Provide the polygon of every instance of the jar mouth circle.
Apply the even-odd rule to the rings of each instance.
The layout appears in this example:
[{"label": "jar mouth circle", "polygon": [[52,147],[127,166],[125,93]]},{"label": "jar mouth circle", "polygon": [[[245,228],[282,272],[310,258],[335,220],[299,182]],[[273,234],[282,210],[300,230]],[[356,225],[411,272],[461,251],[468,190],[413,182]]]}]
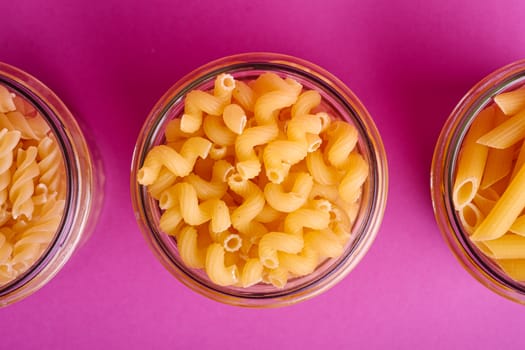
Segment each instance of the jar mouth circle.
[{"label": "jar mouth circle", "polygon": [[476,118],[480,111],[492,103],[495,95],[507,91],[512,90],[525,84],[525,60],[520,60],[497,70],[487,76],[466,93],[449,116],[442,129],[435,147],[431,169],[431,194],[435,217],[441,232],[447,244],[463,267],[478,281],[496,293],[519,303],[525,303],[525,284],[513,280],[509,277],[489,258],[484,255],[471,241],[468,234],[463,228],[453,204],[452,192],[456,169],[461,146],[472,121]]},{"label": "jar mouth circle", "polygon": [[[60,99],[45,85],[37,79],[25,72],[15,67],[0,62],[0,85],[4,86],[22,98],[33,107],[46,122],[55,139],[63,161],[65,173],[65,190],[64,207],[60,222],[52,239],[42,254],[29,268],[14,279],[0,287],[0,298],[7,298],[1,301],[1,305],[19,300],[29,295],[42,286],[57,273],[60,268],[68,259],[74,248],[65,252],[64,247],[70,244],[74,247],[79,243],[80,235],[72,233],[75,226],[79,224],[79,214],[82,210],[79,202],[85,194],[82,190],[91,180],[82,180],[76,154],[77,150],[72,137],[69,133],[65,119],[69,124],[74,123],[73,116]],[[49,269],[50,264],[56,264],[58,268],[44,274],[44,270]],[[82,228],[85,223],[82,219],[80,223]],[[81,214],[84,220],[88,214]],[[72,128],[79,127],[75,124]],[[84,210],[89,213],[89,208]]]},{"label": "jar mouth circle", "polygon": [[[290,302],[290,297],[297,298],[293,302],[303,300],[321,292],[329,287],[324,285],[327,280],[340,281],[349,271],[348,266],[353,267],[369,248],[376,234],[383,215],[386,202],[387,182],[387,168],[383,145],[371,117],[354,94],[341,82],[323,69],[305,61],[289,56],[265,53],[252,53],[228,57],[214,61],[196,70],[180,80],[162,97],[149,115],[137,141],[133,158],[131,182],[132,201],[139,225],[148,242],[168,270],[174,267],[192,281],[190,283],[174,273],[177,278],[190,288],[213,299],[241,306],[261,306],[253,304],[249,300],[263,300],[276,306]],[[347,112],[342,117],[352,122],[359,131],[362,151],[366,152],[371,165],[373,178],[369,190],[366,213],[360,214],[360,229],[351,231],[357,236],[350,249],[346,249],[342,257],[331,263],[321,275],[309,280],[307,276],[298,279],[303,281],[290,288],[278,289],[272,286],[255,291],[251,288],[245,289],[227,287],[219,287],[195,274],[171,254],[174,246],[167,246],[164,238],[166,234],[162,233],[149,213],[152,206],[157,210],[146,190],[136,182],[135,172],[143,162],[146,154],[162,133],[162,128],[168,120],[180,116],[180,113],[170,113],[175,106],[180,105],[184,96],[190,91],[210,83],[218,74],[228,73],[241,80],[256,76],[269,71],[281,73],[309,86],[321,87],[330,96],[332,105],[336,103]],[[214,298],[213,293],[221,295],[220,299]],[[326,260],[318,268],[330,261]]]}]

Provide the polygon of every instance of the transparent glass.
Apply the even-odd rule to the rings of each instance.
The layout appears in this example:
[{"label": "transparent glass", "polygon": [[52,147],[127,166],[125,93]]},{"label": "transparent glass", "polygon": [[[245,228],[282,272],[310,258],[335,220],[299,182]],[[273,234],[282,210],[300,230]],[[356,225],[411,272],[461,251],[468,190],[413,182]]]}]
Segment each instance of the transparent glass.
[{"label": "transparent glass", "polygon": [[56,275],[80,245],[86,240],[93,228],[100,210],[103,197],[103,174],[100,161],[94,162],[90,149],[77,122],[71,113],[59,98],[47,87],[41,82],[27,73],[7,64],[0,63],[0,84],[27,101],[36,109],[49,125],[57,141],[64,160],[66,176],[66,194],[65,207],[61,222],[53,239],[43,254],[29,269],[7,284],[0,286],[0,306],[4,306],[20,300],[30,295],[46,284],[50,279]]},{"label": "transparent glass", "polygon": [[525,304],[525,284],[517,282],[508,277],[493,261],[487,257],[471,242],[463,228],[455,211],[452,200],[452,193],[459,152],[464,138],[472,122],[479,112],[492,102],[494,96],[503,92],[515,89],[525,84],[525,59],[504,67],[494,72],[482,80],[467,93],[455,108],[446,122],[438,139],[433,158],[431,173],[431,192],[435,216],[439,227],[447,244],[461,264],[471,275],[488,288],[500,295],[519,303]]},{"label": "transparent glass", "polygon": [[[228,304],[249,307],[269,307],[287,305],[313,297],[333,286],[349,273],[363,257],[372,244],[381,223],[386,203],[388,180],[386,156],[380,136],[369,114],[354,94],[338,79],[320,67],[297,58],[283,55],[266,53],[250,53],[222,58],[197,69],[178,81],[157,103],[147,118],[139,135],[133,157],[131,175],[131,197],[137,220],[147,242],[159,260],[174,276],[191,289],[211,299]],[[165,127],[167,122],[182,115],[183,107],[183,98],[190,90],[197,89],[207,90],[212,87],[215,78],[218,74],[226,72],[241,80],[254,79],[262,73],[269,71],[292,78],[300,82],[305,88],[318,90],[323,98],[322,104],[324,109],[356,126],[359,133],[358,147],[370,166],[370,175],[363,192],[362,205],[353,229],[352,238],[347,244],[341,257],[324,261],[312,274],[291,280],[282,290],[269,285],[259,284],[249,288],[221,287],[213,284],[203,271],[189,268],[181,261],[174,239],[160,231],[158,223],[161,213],[155,200],[149,196],[145,187],[137,184],[136,175],[148,151],[155,145],[162,143]]]}]

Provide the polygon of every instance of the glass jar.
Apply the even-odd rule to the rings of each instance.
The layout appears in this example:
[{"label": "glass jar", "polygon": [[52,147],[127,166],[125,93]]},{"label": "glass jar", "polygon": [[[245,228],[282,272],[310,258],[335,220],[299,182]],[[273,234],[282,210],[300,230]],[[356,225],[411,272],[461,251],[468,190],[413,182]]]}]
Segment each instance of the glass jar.
[{"label": "glass jar", "polygon": [[494,72],[475,85],[462,99],[452,112],[445,124],[438,139],[434,153],[431,171],[431,192],[435,216],[439,227],[447,244],[464,268],[483,285],[500,295],[517,302],[525,304],[525,284],[514,281],[509,277],[489,258],[484,255],[471,241],[462,226],[453,205],[452,194],[459,152],[465,136],[472,122],[481,110],[493,102],[493,97],[498,94],[515,89],[525,84],[525,59],[506,66]]},{"label": "glass jar", "polygon": [[76,250],[87,238],[91,232],[101,207],[103,196],[103,172],[99,162],[94,167],[94,161],[86,140],[79,126],[71,113],[59,98],[47,87],[41,82],[27,73],[7,64],[0,63],[0,84],[13,94],[19,96],[33,107],[48,124],[57,144],[64,162],[65,174],[65,205],[60,224],[53,238],[40,257],[28,269],[6,284],[0,286],[0,306],[8,305],[29,296],[43,286],[58,273]]},{"label": "glass jar", "polygon": [[[363,257],[372,244],[381,223],[386,203],[388,180],[386,156],[380,136],[369,114],[351,90],[335,77],[323,69],[309,62],[294,57],[269,53],[247,53],[223,58],[200,67],[183,78],[170,88],[154,107],[145,122],[137,140],[132,163],[131,180],[131,195],[136,217],[146,240],[156,256],[165,267],[186,286],[211,299],[228,304],[249,307],[267,307],[289,305],[313,297],[333,286],[351,271]],[[177,250],[175,239],[161,232],[159,228],[160,211],[157,203],[148,193],[146,187],[137,183],[137,173],[150,149],[163,142],[166,124],[172,119],[181,116],[184,108],[184,96],[193,89],[207,90],[213,87],[215,76],[222,73],[228,73],[241,80],[253,79],[265,72],[271,72],[297,80],[306,88],[318,90],[322,97],[322,105],[334,115],[353,124],[359,132],[358,146],[363,156],[370,165],[370,175],[364,187],[362,204],[353,229],[352,237],[345,247],[344,253],[339,258],[327,260],[319,265],[312,274],[291,280],[282,290],[262,283],[248,288],[221,287],[212,283],[203,271],[189,268],[183,263]]]}]

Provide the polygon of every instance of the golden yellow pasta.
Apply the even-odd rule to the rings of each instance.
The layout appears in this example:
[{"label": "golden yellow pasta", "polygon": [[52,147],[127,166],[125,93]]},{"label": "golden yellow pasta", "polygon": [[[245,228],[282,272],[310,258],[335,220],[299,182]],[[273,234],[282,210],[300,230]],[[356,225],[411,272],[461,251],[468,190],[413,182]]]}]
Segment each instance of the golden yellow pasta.
[{"label": "golden yellow pasta", "polygon": [[256,98],[256,96],[254,92],[247,84],[242,81],[236,81],[235,88],[233,91],[233,98],[245,111],[253,112]]},{"label": "golden yellow pasta", "polygon": [[486,216],[477,206],[474,201],[469,203],[463,207],[458,210],[459,218],[461,223],[468,234],[472,234]]},{"label": "golden yellow pasta", "polygon": [[499,94],[494,99],[495,102],[503,112],[507,115],[513,115],[522,110],[525,110],[525,88],[520,88],[522,89],[517,89],[512,91]]},{"label": "golden yellow pasta", "polygon": [[212,146],[211,142],[201,137],[193,137],[185,141],[180,152],[180,153],[170,147],[163,145],[156,146],[149,152],[142,167],[139,171],[138,180],[142,185],[149,185],[155,182],[163,166],[177,176],[187,176],[192,170],[198,157],[202,158],[206,158]]},{"label": "golden yellow pasta", "polygon": [[221,115],[226,105],[230,103],[232,92],[235,87],[235,81],[231,75],[225,74],[221,74],[216,78],[213,94],[198,90],[193,90],[186,95],[185,111],[181,118],[180,128],[183,132],[190,133],[196,132],[201,127],[203,119],[203,113],[216,116]]},{"label": "golden yellow pasta", "polygon": [[0,85],[0,286],[14,280],[32,266],[41,256],[51,243],[62,220],[65,204],[66,193],[64,160],[55,137],[51,134],[49,125],[29,102]]},{"label": "golden yellow pasta", "polygon": [[328,186],[337,184],[342,177],[342,173],[336,169],[326,164],[324,160],[323,153],[318,150],[307,154],[306,163],[309,171],[312,175],[314,179],[318,184],[323,185],[328,185]]},{"label": "golden yellow pasta", "polygon": [[310,174],[302,172],[303,173],[294,174],[294,183],[290,192],[286,192],[282,184],[269,183],[265,185],[264,192],[265,198],[270,206],[278,211],[288,213],[297,210],[305,204],[312,189],[313,185],[313,180]]},{"label": "golden yellow pasta", "polygon": [[477,228],[471,238],[473,241],[482,241],[496,239],[502,236],[509,230],[513,223],[518,217],[525,207],[525,196],[522,195],[525,193],[525,167],[522,168],[496,203],[494,207],[483,221]]},{"label": "golden yellow pasta", "polygon": [[483,241],[484,245],[488,248],[492,256],[497,257],[497,259],[525,259],[525,237],[519,235],[509,234],[506,234],[499,238],[494,240],[489,240]]},{"label": "golden yellow pasta", "polygon": [[298,97],[297,102],[293,106],[291,111],[291,115],[292,119],[306,115],[310,114],[312,110],[320,105],[321,101],[321,95],[317,91],[313,90],[309,90],[304,92]]},{"label": "golden yellow pasta", "polygon": [[247,117],[245,112],[239,105],[235,104],[231,104],[225,107],[223,116],[223,120],[226,126],[234,133],[240,135],[243,131],[246,126],[247,121]]},{"label": "golden yellow pasta", "polygon": [[516,174],[521,168],[525,162],[525,142],[523,142],[520,147],[518,152],[518,156],[515,161],[513,165],[513,170],[511,176],[511,178],[514,178]]},{"label": "golden yellow pasta", "polygon": [[498,149],[492,148],[489,150],[484,172],[482,180],[480,186],[481,189],[486,189],[495,184],[502,179],[512,172],[513,166],[514,149],[511,147],[504,149]]},{"label": "golden yellow pasta", "polygon": [[307,144],[305,143],[287,140],[277,140],[271,142],[264,148],[263,159],[267,176],[270,181],[277,184],[282,183],[287,176],[291,166],[296,164],[305,158],[308,152]]},{"label": "golden yellow pasta", "polygon": [[358,140],[358,134],[355,127],[343,121],[334,121],[326,132],[328,140],[326,151],[328,161],[334,166],[338,168],[344,168],[348,161],[350,153],[356,145]]},{"label": "golden yellow pasta", "polygon": [[354,203],[360,198],[363,184],[368,176],[368,165],[362,156],[356,153],[352,153],[348,158],[347,168],[345,170],[346,173],[342,179],[338,187],[340,196],[346,203]]},{"label": "golden yellow pasta", "polygon": [[481,111],[474,121],[463,143],[454,188],[454,205],[463,228],[468,233],[473,244],[488,258],[494,260],[504,273],[518,281],[525,281],[525,195],[525,142],[525,90],[520,89],[500,94],[494,97],[495,103]]},{"label": "golden yellow pasta", "polygon": [[262,277],[264,268],[259,259],[255,258],[252,258],[247,260],[242,270],[241,279],[241,283],[242,287],[246,288],[256,284],[262,281]]},{"label": "golden yellow pasta", "polygon": [[223,120],[220,116],[207,115],[204,120],[203,129],[205,134],[210,140],[216,144],[223,146],[233,145],[235,142],[236,134],[227,127]]},{"label": "golden yellow pasta", "polygon": [[511,259],[507,260],[496,260],[497,263],[508,276],[515,280],[520,281],[525,281],[525,259]]},{"label": "golden yellow pasta", "polygon": [[335,120],[323,108],[319,91],[303,89],[301,84],[290,78],[283,78],[273,73],[264,73],[252,81],[230,81],[229,75],[218,75],[213,92],[195,90],[187,93],[183,117],[168,122],[165,132],[165,143],[151,148],[138,172],[136,181],[146,186],[162,211],[159,224],[161,230],[176,240],[182,262],[189,268],[204,269],[211,281],[218,285],[248,288],[259,283],[268,283],[284,289],[289,279],[310,274],[325,259],[337,258],[343,253],[360,206],[361,193],[368,175],[368,163],[359,152],[357,129],[345,122]]},{"label": "golden yellow pasta", "polygon": [[5,113],[7,112],[14,111],[16,108],[13,97],[7,88],[1,85],[0,86],[0,113]]},{"label": "golden yellow pasta", "polygon": [[511,146],[524,139],[525,137],[525,110],[511,117],[506,121],[488,132],[478,139],[477,143],[494,148],[503,149]]},{"label": "golden yellow pasta", "polygon": [[474,197],[479,188],[488,154],[488,148],[477,143],[478,138],[492,128],[494,121],[494,107],[489,107],[480,113],[473,122],[465,138],[459,158],[456,172],[456,176],[453,188],[453,200],[454,204],[457,209],[461,208],[470,202]]},{"label": "golden yellow pasta", "polygon": [[224,249],[219,243],[213,243],[208,246],[205,261],[205,269],[209,277],[212,281],[218,285],[223,286],[232,285],[236,284],[239,280],[239,273],[237,265],[233,265],[225,266],[225,253]]}]

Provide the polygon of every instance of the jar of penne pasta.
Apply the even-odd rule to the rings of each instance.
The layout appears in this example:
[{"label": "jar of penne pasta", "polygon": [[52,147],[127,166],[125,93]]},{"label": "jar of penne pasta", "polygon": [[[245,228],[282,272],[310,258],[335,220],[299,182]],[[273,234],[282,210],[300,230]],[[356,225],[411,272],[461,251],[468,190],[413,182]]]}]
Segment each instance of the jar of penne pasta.
[{"label": "jar of penne pasta", "polygon": [[386,202],[387,186],[387,163],[382,141],[369,114],[354,94],[337,78],[314,64],[293,57],[275,54],[255,53],[222,58],[199,68],[176,83],[159,101],[148,116],[137,141],[132,164],[131,181],[132,201],[138,222],[150,247],[164,266],[185,285],[204,296],[227,304],[250,307],[267,307],[287,305],[307,299],[332,287],[353,269],[370,247],[381,223]]},{"label": "jar of penne pasta", "polygon": [[92,156],[82,133],[72,114],[52,91],[35,78],[12,66],[0,62],[0,306],[4,306],[25,298],[46,284],[64,265],[86,237],[92,227],[102,199],[102,168],[94,169]]},{"label": "jar of penne pasta", "polygon": [[432,197],[436,219],[447,243],[464,268],[486,287],[503,296],[520,303],[525,303],[525,168],[525,61],[518,61],[494,72],[481,81],[469,91],[454,110],[443,128],[435,149],[432,167],[431,182]]}]

